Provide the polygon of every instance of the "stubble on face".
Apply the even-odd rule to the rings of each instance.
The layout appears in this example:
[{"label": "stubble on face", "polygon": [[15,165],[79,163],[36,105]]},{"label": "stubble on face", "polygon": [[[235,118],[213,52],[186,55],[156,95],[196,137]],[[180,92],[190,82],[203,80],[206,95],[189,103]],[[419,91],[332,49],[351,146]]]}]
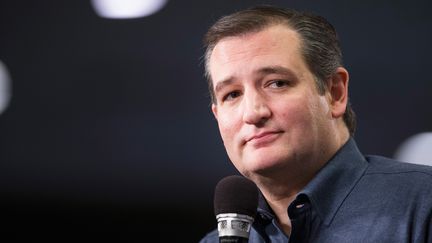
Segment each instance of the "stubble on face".
[{"label": "stubble on face", "polygon": [[[320,96],[316,88],[314,77],[307,67],[300,53],[300,38],[296,32],[284,26],[272,26],[262,31],[241,36],[222,39],[215,47],[210,59],[210,71],[215,89],[223,85],[223,90],[216,90],[217,105],[213,105],[213,111],[217,119],[222,138],[229,157],[239,171],[249,177],[256,173],[262,175],[266,174],[283,173],[287,171],[308,169],[312,162],[320,153],[322,142],[320,137],[327,128],[328,104],[325,96]],[[250,102],[255,102],[269,109],[271,115],[267,117],[259,124],[245,121],[245,113],[250,111]],[[246,138],[267,131],[281,131],[278,135],[265,146],[256,146],[252,143],[245,143]],[[267,85],[270,81],[279,79],[288,81],[289,85],[280,89],[269,89]],[[273,73],[263,75],[258,71],[271,67],[280,67],[289,71],[289,74]],[[225,92],[239,91],[239,96],[227,102],[221,98]]]}]

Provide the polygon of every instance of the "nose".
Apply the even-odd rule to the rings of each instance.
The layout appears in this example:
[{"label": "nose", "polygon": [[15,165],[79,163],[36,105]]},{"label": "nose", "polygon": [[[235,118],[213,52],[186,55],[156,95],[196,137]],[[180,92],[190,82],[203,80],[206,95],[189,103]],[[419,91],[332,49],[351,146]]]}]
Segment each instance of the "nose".
[{"label": "nose", "polygon": [[243,103],[243,120],[245,123],[259,126],[264,124],[271,116],[271,111],[267,104],[267,100],[260,93],[252,91],[244,94]]}]

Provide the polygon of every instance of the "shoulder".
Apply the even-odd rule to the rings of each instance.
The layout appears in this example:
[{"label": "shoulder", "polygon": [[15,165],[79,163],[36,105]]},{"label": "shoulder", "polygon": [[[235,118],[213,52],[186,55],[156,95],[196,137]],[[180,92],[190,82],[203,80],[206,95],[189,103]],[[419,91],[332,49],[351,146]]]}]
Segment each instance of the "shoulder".
[{"label": "shoulder", "polygon": [[412,198],[422,199],[432,203],[432,187],[430,186],[432,183],[432,166],[421,165],[397,161],[392,159],[380,156],[373,156],[369,155],[365,157],[369,164],[362,181],[367,184],[370,190],[376,190],[385,189],[380,191],[384,194],[390,193],[392,192],[397,193],[401,196],[409,196]]},{"label": "shoulder", "polygon": [[212,231],[205,235],[199,242],[200,243],[219,243],[218,231],[216,229]]},{"label": "shoulder", "polygon": [[432,166],[421,165],[397,161],[386,157],[373,155],[366,155],[365,158],[369,163],[369,167],[365,174],[412,174],[422,174],[426,178],[432,179]]}]

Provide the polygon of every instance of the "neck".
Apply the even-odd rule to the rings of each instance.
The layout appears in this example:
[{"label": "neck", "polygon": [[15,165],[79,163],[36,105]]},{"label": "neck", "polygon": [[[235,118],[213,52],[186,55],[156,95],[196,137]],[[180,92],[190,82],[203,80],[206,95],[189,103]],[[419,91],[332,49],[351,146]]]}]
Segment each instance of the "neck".
[{"label": "neck", "polygon": [[252,180],[256,183],[269,205],[272,209],[281,228],[288,236],[291,232],[291,222],[288,213],[288,207],[295,199],[297,195],[315,176],[318,172],[347,141],[350,135],[346,134],[346,136],[339,137],[340,139],[334,145],[329,147],[326,153],[320,153],[321,159],[311,158],[315,163],[309,163],[310,166],[305,166],[305,161],[301,161],[301,166],[298,164],[294,165],[293,168],[281,168],[266,175],[261,174],[252,176]]},{"label": "neck", "polygon": [[302,178],[292,179],[292,176],[288,183],[286,175],[284,178],[279,180],[275,179],[277,177],[271,177],[260,178],[259,180],[255,180],[258,187],[269,205],[272,209],[275,214],[277,222],[282,230],[289,236],[291,232],[291,222],[288,213],[288,207],[296,197],[299,192],[304,188],[309,181],[309,179]]}]

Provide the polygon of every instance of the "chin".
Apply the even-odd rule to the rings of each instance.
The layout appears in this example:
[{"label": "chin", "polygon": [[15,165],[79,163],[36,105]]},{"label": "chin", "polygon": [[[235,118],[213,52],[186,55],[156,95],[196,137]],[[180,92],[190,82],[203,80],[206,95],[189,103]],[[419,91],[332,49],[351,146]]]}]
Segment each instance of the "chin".
[{"label": "chin", "polygon": [[280,173],[282,168],[286,166],[285,164],[285,160],[279,157],[273,157],[273,158],[267,155],[267,156],[251,158],[250,160],[246,160],[246,170],[250,173],[265,175],[271,174],[275,172],[279,172]]}]

